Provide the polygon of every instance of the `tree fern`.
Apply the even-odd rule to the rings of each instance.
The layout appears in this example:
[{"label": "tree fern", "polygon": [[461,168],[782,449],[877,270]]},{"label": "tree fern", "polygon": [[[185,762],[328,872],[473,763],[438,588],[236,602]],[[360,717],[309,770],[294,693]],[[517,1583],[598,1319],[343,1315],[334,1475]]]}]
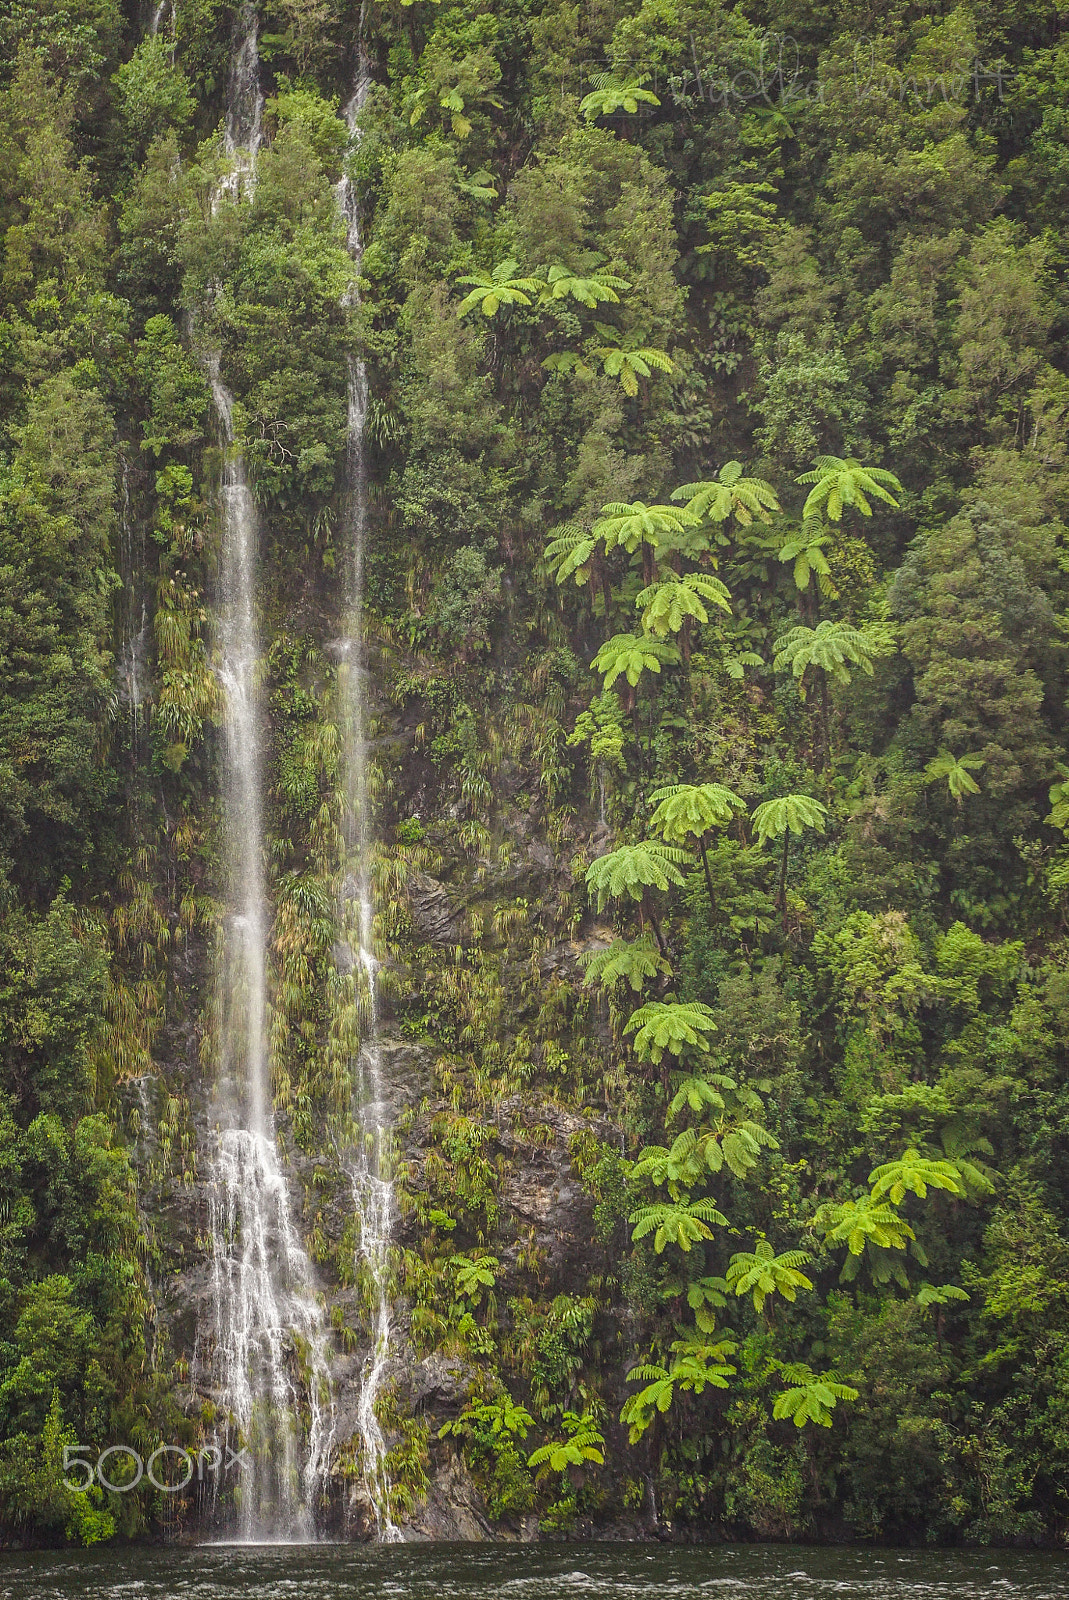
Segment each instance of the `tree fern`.
[{"label": "tree fern", "polygon": [[603,1464],[604,1436],[589,1416],[581,1416],[566,1410],[561,1418],[566,1437],[538,1448],[529,1455],[528,1464],[533,1468],[547,1467],[554,1472],[562,1473],[573,1467],[583,1468],[587,1463]]},{"label": "tree fern", "polygon": [[712,1200],[688,1202],[682,1200],[673,1204],[658,1202],[640,1207],[630,1214],[628,1221],[633,1227],[632,1240],[637,1241],[653,1233],[655,1253],[661,1254],[668,1244],[673,1244],[688,1254],[694,1244],[709,1240],[713,1237],[709,1224],[726,1225],[726,1219],[719,1211]]},{"label": "tree fern", "polygon": [[788,832],[799,834],[808,826],[823,834],[827,808],[820,802],[807,795],[790,795],[759,804],[753,811],[751,820],[757,835],[758,844],[763,844],[772,839],[781,837]]},{"label": "tree fern", "polygon": [[782,1365],[782,1376],[791,1386],[773,1402],[773,1416],[775,1420],[792,1420],[799,1428],[811,1421],[821,1426],[831,1427],[832,1412],[839,1401],[851,1402],[858,1399],[860,1392],[844,1383],[836,1372],[815,1375],[805,1364]]},{"label": "tree fern", "polygon": [[704,601],[730,614],[731,598],[726,586],[717,578],[709,574],[691,573],[665,579],[642,590],[636,598],[635,606],[644,613],[641,618],[643,629],[659,638],[681,631],[689,617],[703,625],[710,620]]},{"label": "tree fern", "polygon": [[676,664],[680,658],[678,648],[650,635],[621,634],[615,636],[602,645],[592,663],[592,668],[603,675],[603,689],[609,689],[622,675],[632,688],[636,687],[643,672],[647,670],[659,674],[662,666]]},{"label": "tree fern", "polygon": [[588,866],[585,877],[589,893],[597,895],[597,907],[600,913],[608,899],[630,898],[639,902],[647,889],[667,890],[671,886],[681,887],[685,883],[679,866],[687,860],[685,851],[656,841],[646,841],[640,844],[621,846],[615,851],[598,858]]},{"label": "tree fern", "polygon": [[942,1306],[956,1302],[967,1302],[970,1298],[967,1292],[952,1284],[936,1286],[926,1283],[920,1285],[915,1296],[916,1302],[923,1307]]},{"label": "tree fern", "polygon": [[875,659],[895,653],[896,647],[887,628],[873,626],[860,630],[847,623],[824,620],[815,629],[802,625],[796,626],[775,642],[774,670],[779,671],[789,668],[796,679],[801,680],[810,667],[818,668],[836,681],[846,685],[851,681],[850,666],[856,666],[869,676],[873,675]]},{"label": "tree fern", "polygon": [[598,269],[584,277],[561,265],[551,265],[546,274],[545,283],[539,285],[542,303],[550,303],[573,298],[590,309],[595,309],[599,303],[619,303],[618,290],[625,291],[632,287],[628,281],[603,269]]},{"label": "tree fern", "polygon": [[458,307],[456,315],[461,316],[478,307],[486,317],[493,317],[501,306],[530,305],[532,295],[537,294],[543,287],[540,279],[527,276],[513,276],[517,271],[518,263],[510,258],[489,272],[478,271],[458,277],[455,281],[461,285],[475,285]]},{"label": "tree fern", "polygon": [[857,1199],[838,1204],[828,1203],[819,1209],[813,1223],[823,1233],[827,1245],[846,1243],[851,1256],[860,1257],[868,1242],[880,1249],[903,1250],[907,1241],[915,1238],[912,1228],[891,1204],[878,1202],[869,1194]]},{"label": "tree fern", "polygon": [[597,544],[592,535],[577,524],[568,522],[553,529],[543,553],[543,557],[558,585],[564,584],[569,576],[574,577],[576,585],[581,587],[589,579],[589,564]]},{"label": "tree fern", "polygon": [[653,1422],[656,1415],[666,1413],[672,1405],[676,1390],[701,1394],[706,1387],[727,1388],[727,1381],[738,1370],[727,1360],[739,1348],[734,1340],[724,1338],[713,1344],[688,1340],[673,1342],[674,1359],[670,1368],[654,1363],[641,1363],[627,1373],[627,1382],[641,1382],[646,1386],[626,1401],[621,1411],[621,1420],[629,1426],[629,1441],[636,1444]]},{"label": "tree fern", "polygon": [[799,533],[784,544],[779,551],[778,558],[781,562],[793,562],[793,579],[796,589],[803,592],[808,590],[811,578],[815,574],[822,594],[833,597],[838,593],[831,579],[831,573],[824,550],[830,540],[830,534],[817,523],[804,524]]},{"label": "tree fern", "polygon": [[632,555],[644,543],[656,548],[661,539],[681,536],[687,527],[697,526],[701,519],[685,508],[636,502],[610,502],[601,507],[601,515],[592,528],[593,537],[604,541],[607,553],[618,547]]},{"label": "tree fern", "polygon": [[765,480],[743,476],[742,465],[736,461],[729,461],[720,470],[715,479],[685,484],[674,490],[670,497],[674,501],[687,501],[687,509],[698,517],[720,523],[733,515],[740,524],[749,527],[755,520],[767,524],[781,508],[775,489]]},{"label": "tree fern", "polygon": [[869,1175],[872,1202],[877,1202],[887,1195],[892,1205],[898,1205],[908,1191],[924,1199],[929,1186],[961,1196],[965,1191],[960,1172],[952,1162],[924,1157],[913,1147],[909,1147],[898,1160],[886,1163],[874,1169]]},{"label": "tree fern", "polygon": [[638,394],[638,378],[650,378],[653,369],[671,374],[675,369],[672,361],[665,352],[649,347],[625,348],[609,346],[600,346],[593,349],[593,354],[601,363],[605,376],[617,378],[625,393],[632,398]]},{"label": "tree fern", "polygon": [[703,1051],[709,1049],[705,1035],[717,1029],[713,1014],[709,1007],[699,1002],[678,1002],[669,1000],[649,1002],[634,1012],[625,1025],[624,1034],[634,1033],[633,1049],[640,1060],[650,1059],[658,1064],[666,1051],[678,1056],[688,1047]]},{"label": "tree fern", "polygon": [[645,982],[659,975],[671,975],[671,965],[659,951],[653,939],[647,934],[635,941],[615,940],[606,950],[583,952],[578,959],[585,969],[584,987],[600,986],[605,989],[612,989],[622,981],[626,981],[635,993],[640,992]]},{"label": "tree fern", "polygon": [[942,748],[934,759],[928,762],[924,770],[925,783],[929,784],[945,780],[950,794],[960,806],[965,794],[978,794],[981,787],[971,775],[971,771],[981,769],[985,764],[985,759],[978,754],[970,753],[957,757]]},{"label": "tree fern", "polygon": [[867,517],[873,513],[868,496],[877,499],[893,507],[899,505],[892,492],[902,493],[902,485],[894,474],[884,469],[866,466],[857,459],[819,456],[813,470],[799,476],[795,481],[812,487],[803,508],[803,519],[819,514],[825,508],[830,521],[840,522],[844,507],[853,506]]},{"label": "tree fern", "polygon": [[777,1293],[790,1302],[794,1302],[799,1289],[813,1290],[813,1283],[799,1269],[811,1259],[807,1252],[799,1250],[789,1251],[776,1255],[773,1246],[766,1240],[759,1240],[753,1252],[738,1252],[732,1256],[725,1276],[727,1284],[739,1298],[751,1293],[755,1309],[760,1315],[767,1297]]},{"label": "tree fern", "polygon": [[723,826],[730,822],[735,812],[743,808],[744,803],[733,791],[718,783],[676,784],[659,788],[647,798],[656,808],[650,820],[650,827],[669,843],[682,845],[690,838],[702,836],[715,826]]},{"label": "tree fern", "polygon": [[580,103],[580,112],[587,121],[591,122],[602,116],[612,115],[622,110],[630,114],[636,114],[640,103],[655,106],[661,105],[657,95],[643,86],[648,80],[648,74],[630,77],[621,80],[611,73],[597,73],[592,78],[593,88]]}]

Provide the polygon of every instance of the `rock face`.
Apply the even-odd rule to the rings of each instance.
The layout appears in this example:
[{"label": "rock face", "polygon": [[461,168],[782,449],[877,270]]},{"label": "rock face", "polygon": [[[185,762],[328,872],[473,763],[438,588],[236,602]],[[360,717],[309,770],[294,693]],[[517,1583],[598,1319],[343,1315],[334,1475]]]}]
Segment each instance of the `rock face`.
[{"label": "rock face", "polygon": [[406,1384],[408,1398],[414,1412],[418,1413],[430,1408],[438,1415],[457,1415],[468,1393],[472,1376],[471,1370],[457,1358],[449,1358],[437,1352],[408,1368]]},{"label": "rock face", "polygon": [[454,945],[464,942],[464,932],[461,909],[455,902],[446,886],[424,873],[415,873],[409,883],[409,900],[415,924],[425,939],[432,943]]},{"label": "rock face", "polygon": [[498,1537],[487,1517],[483,1501],[460,1454],[454,1449],[437,1448],[432,1454],[432,1474],[430,1488],[424,1504],[417,1509],[405,1527],[406,1539],[479,1542]]},{"label": "rock face", "polygon": [[[416,952],[410,967],[387,961],[379,1031],[373,1041],[381,1096],[373,1121],[397,1130],[397,1154],[407,1199],[397,1219],[394,1246],[414,1259],[434,1261],[445,1302],[451,1297],[446,1261],[451,1251],[495,1256],[494,1312],[479,1304],[471,1355],[452,1326],[427,1334],[418,1298],[400,1270],[385,1388],[388,1397],[387,1446],[403,1453],[408,1425],[424,1440],[421,1473],[427,1490],[396,1516],[406,1538],[436,1540],[528,1539],[538,1537],[538,1518],[528,1509],[491,1517],[482,1490],[481,1466],[471,1469],[458,1438],[438,1435],[472,1400],[504,1386],[525,1400],[522,1377],[496,1377],[477,1341],[492,1336],[500,1351],[560,1296],[588,1297],[590,1277],[606,1270],[606,1248],[594,1240],[593,1202],[576,1175],[571,1146],[578,1134],[616,1143],[606,1119],[556,1102],[542,1087],[482,1098],[459,1114],[448,1074],[477,1060],[474,1052],[453,1062],[445,1044],[414,1039],[398,1024],[407,1016],[420,1016],[446,961],[457,971],[456,949],[475,970],[487,959],[499,977],[504,1004],[495,1035],[514,1038],[541,989],[573,983],[581,950],[612,941],[613,929],[599,925],[578,936],[576,923],[562,919],[574,883],[568,843],[555,850],[539,833],[539,818],[506,805],[501,828],[507,847],[475,860],[459,851],[451,828],[438,829],[431,870],[409,870],[404,888]],[[367,1357],[358,1330],[367,1327],[351,1186],[343,1161],[302,1151],[286,1111],[278,1112],[276,1127],[295,1220],[312,1249],[328,1325],[338,1331],[331,1364],[338,1469],[323,1530],[348,1539],[373,1538],[377,1522],[353,1457]],[[185,1080],[199,1166],[182,1182],[172,1175],[143,1195],[147,1221],[160,1243],[160,1264],[153,1283],[161,1348],[189,1364],[184,1402],[193,1418],[225,1402],[203,1385],[196,1341],[212,1327],[212,1268],[205,1250],[213,1126],[211,1086],[197,1068],[199,1037],[174,1040]],[[441,1130],[456,1121],[476,1131],[493,1198],[476,1223],[465,1209],[463,1162]],[[525,907],[557,932],[534,952],[529,925],[516,936],[509,924],[499,934],[494,916],[501,905]],[[402,736],[388,751],[405,778],[398,814],[415,814],[424,778],[404,757]],[[436,1206],[458,1218],[456,1237],[430,1234],[424,1216]],[[158,1105],[145,1112],[139,1164],[154,1161]],[[148,1103],[158,1086],[140,1083],[131,1089]],[[444,1157],[452,1175],[431,1179]],[[590,1027],[601,1032],[605,1021],[592,1015]],[[442,1312],[455,1321],[456,1303]],[[294,1376],[302,1358],[292,1351]],[[582,1518],[574,1531],[591,1532]]]},{"label": "rock face", "polygon": [[[590,1272],[590,1244],[593,1232],[592,1203],[573,1173],[568,1143],[572,1136],[590,1130],[590,1120],[545,1101],[532,1104],[517,1097],[503,1103],[499,1112],[502,1122],[501,1142],[512,1158],[502,1188],[502,1206],[515,1232],[533,1230],[534,1241],[545,1253],[551,1279],[574,1291],[578,1274]],[[538,1129],[538,1143],[530,1137]],[[552,1142],[544,1142],[551,1132]]]}]

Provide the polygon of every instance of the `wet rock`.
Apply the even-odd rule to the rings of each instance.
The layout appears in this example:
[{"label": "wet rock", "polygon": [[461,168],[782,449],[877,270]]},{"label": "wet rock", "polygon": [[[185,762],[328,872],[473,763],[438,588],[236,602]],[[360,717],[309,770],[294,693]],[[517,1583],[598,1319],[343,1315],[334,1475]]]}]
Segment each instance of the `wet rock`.
[{"label": "wet rock", "polygon": [[381,1123],[386,1126],[394,1125],[404,1110],[420,1101],[432,1089],[434,1052],[423,1045],[390,1035],[381,1034],[376,1037],[374,1048],[378,1056],[378,1076],[382,1091],[382,1099],[379,1106]]},{"label": "wet rock", "polygon": [[407,1380],[408,1395],[413,1411],[432,1407],[436,1412],[460,1408],[467,1396],[470,1386],[470,1371],[459,1358],[445,1356],[436,1352],[418,1363],[410,1369]]},{"label": "wet rock", "polygon": [[410,881],[408,893],[413,919],[424,938],[433,943],[457,945],[464,942],[463,918],[461,908],[455,904],[444,884],[423,873],[414,873]]},{"label": "wet rock", "polygon": [[[363,1391],[366,1351],[361,1350],[334,1355],[330,1368],[335,1410],[334,1429],[335,1441],[345,1444],[359,1433],[360,1404]],[[403,1380],[403,1369],[400,1360],[386,1363],[383,1375],[383,1384],[386,1388],[394,1381]]]},{"label": "wet rock", "polygon": [[434,1464],[435,1468],[425,1503],[415,1511],[405,1530],[406,1539],[482,1542],[498,1537],[486,1516],[483,1501],[460,1454],[451,1448],[443,1451]]}]

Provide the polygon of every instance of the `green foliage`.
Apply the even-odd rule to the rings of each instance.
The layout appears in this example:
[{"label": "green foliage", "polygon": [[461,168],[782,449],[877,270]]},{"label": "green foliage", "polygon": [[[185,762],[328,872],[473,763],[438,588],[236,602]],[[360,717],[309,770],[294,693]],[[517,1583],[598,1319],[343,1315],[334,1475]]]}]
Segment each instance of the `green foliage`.
[{"label": "green foliage", "polygon": [[809,1421],[824,1427],[832,1427],[832,1411],[840,1401],[850,1402],[859,1399],[859,1391],[842,1382],[836,1373],[815,1374],[805,1364],[787,1364],[781,1370],[784,1381],[790,1385],[774,1402],[773,1415],[776,1420],[791,1419],[799,1429]]},{"label": "green foliage", "polygon": [[[336,1152],[352,1138],[352,1082],[371,1002],[337,911],[356,795],[336,642],[361,632],[377,1001],[386,1076],[403,1101],[420,1075],[391,1030],[431,1053],[391,1152],[413,1338],[464,1362],[461,1409],[380,1407],[394,1520],[410,1519],[431,1474],[430,1429],[458,1449],[491,1521],[537,1513],[544,1531],[567,1535],[636,1511],[647,1489],[682,1537],[803,1538],[830,1526],[876,1543],[1059,1541],[1069,1472],[1069,979],[1069,730],[1064,691],[1069,395],[1063,351],[1069,52],[1050,17],[986,8],[882,15],[858,66],[858,20],[788,4],[773,16],[697,7],[367,7],[356,137],[339,110],[354,63],[355,13],[322,0],[266,0],[259,13],[264,135],[251,170],[236,175],[224,132],[236,7],[198,0],[139,17],[113,0],[25,0],[0,14],[0,1529],[7,1543],[89,1543],[148,1531],[152,1496],[71,1495],[59,1471],[66,1442],[195,1440],[200,1419],[179,1414],[195,1337],[182,1286],[203,1280],[203,1242],[177,1226],[206,1152],[188,1107],[220,1064],[212,934],[226,907],[216,603],[221,452],[205,367],[215,351],[259,517],[254,606],[266,673],[261,741],[270,1048],[279,1133],[307,1190],[294,1211],[344,1337],[358,1230]],[[750,84],[770,29],[799,41],[810,98],[708,95],[709,84]],[[625,1350],[641,1351],[622,1414],[635,1454],[603,1422]],[[961,83],[966,62],[1001,63],[993,82]]]},{"label": "green foliage", "polygon": [[494,1442],[515,1438],[525,1439],[534,1421],[526,1408],[515,1403],[510,1396],[506,1395],[499,1400],[488,1403],[468,1403],[455,1421],[445,1424],[439,1431],[440,1439],[452,1435],[479,1439],[485,1435]]},{"label": "green foliage", "polygon": [[113,79],[119,112],[124,124],[126,156],[140,162],[152,141],[174,130],[180,137],[190,130],[195,114],[195,105],[187,80],[174,63],[169,43],[163,34],[142,39],[131,58],[120,67]]},{"label": "green foliage", "polygon": [[837,522],[841,520],[844,507],[854,507],[865,516],[873,515],[868,496],[894,507],[898,504],[892,492],[902,493],[902,486],[894,474],[882,468],[868,467],[856,459],[824,455],[817,458],[815,469],[799,476],[797,482],[812,486],[803,508],[803,518],[814,516],[825,510],[830,521]]},{"label": "green foliage", "polygon": [[64,1449],[78,1443],[73,1427],[65,1426],[58,1388],[54,1390],[42,1433],[36,1438],[23,1433],[5,1439],[0,1466],[0,1495],[8,1522],[26,1532],[54,1538],[64,1535],[70,1543],[86,1546],[112,1539],[117,1531],[113,1515],[102,1509],[103,1491],[95,1485],[85,1493],[67,1488]]},{"label": "green foliage", "polygon": [[972,771],[983,767],[985,763],[983,757],[973,753],[957,757],[945,750],[941,750],[924,768],[925,783],[934,783],[945,779],[949,794],[960,804],[965,794],[979,794],[980,786],[972,776]]},{"label": "green foliage", "polygon": [[685,851],[657,841],[647,841],[637,845],[625,845],[593,861],[586,870],[585,879],[592,898],[596,895],[599,913],[608,900],[627,897],[636,901],[641,900],[649,888],[664,891],[673,885],[681,886],[684,881],[679,867],[686,860]]},{"label": "green foliage", "polygon": [[591,1418],[566,1410],[561,1417],[564,1435],[560,1440],[541,1446],[529,1455],[529,1465],[533,1468],[548,1468],[550,1472],[563,1473],[572,1468],[583,1468],[588,1463],[604,1465],[603,1447],[605,1442],[604,1437]]},{"label": "green foliage", "polygon": [[467,1462],[485,1487],[490,1514],[497,1517],[525,1511],[531,1503],[531,1486],[526,1464],[518,1447],[534,1424],[532,1416],[523,1405],[517,1404],[506,1391],[490,1401],[469,1400],[456,1419],[443,1425],[438,1432],[439,1439],[453,1436],[462,1441]]},{"label": "green foliage", "polygon": [[850,666],[858,666],[867,676],[872,676],[874,660],[893,653],[895,647],[886,630],[877,628],[857,629],[848,624],[826,620],[819,623],[815,629],[799,624],[775,642],[774,670],[790,669],[796,679],[802,679],[808,669],[815,666],[839,683],[849,684],[851,680]]},{"label": "green foliage", "polygon": [[778,1294],[790,1303],[796,1299],[798,1289],[812,1290],[814,1284],[799,1269],[811,1259],[807,1252],[795,1250],[775,1254],[773,1246],[765,1239],[757,1242],[753,1252],[736,1252],[731,1258],[725,1276],[726,1283],[738,1297],[752,1294],[754,1309],[760,1314],[768,1296]]},{"label": "green foliage", "polygon": [[485,551],[476,546],[465,546],[454,553],[438,580],[431,595],[430,614],[446,645],[472,654],[489,648],[494,624],[501,612],[503,567],[490,567]]},{"label": "green foliage", "polygon": [[345,125],[338,115],[337,102],[324,99],[314,90],[304,87],[296,89],[288,88],[265,101],[264,115],[275,119],[280,127],[294,123],[308,143],[322,169],[332,175],[339,169],[347,138]]},{"label": "green foliage", "polygon": [[706,1035],[716,1029],[713,1012],[701,1002],[650,1001],[632,1014],[625,1026],[625,1033],[634,1034],[633,1047],[639,1060],[649,1059],[659,1064],[666,1050],[677,1057],[690,1047],[702,1051],[709,1049]]},{"label": "green foliage", "polygon": [[74,1120],[90,1106],[93,1089],[91,1047],[102,1016],[107,959],[99,928],[83,925],[65,899],[57,898],[43,917],[8,916],[0,929],[0,1057],[5,1092],[18,1098],[26,1114],[47,1113]]},{"label": "green foliage", "polygon": [[660,1255],[670,1243],[685,1253],[689,1253],[693,1247],[713,1238],[710,1224],[725,1226],[728,1220],[717,1209],[713,1202],[708,1200],[689,1202],[680,1200],[674,1203],[657,1202],[637,1208],[627,1219],[633,1226],[632,1238],[637,1242],[652,1233],[655,1252]]},{"label": "green foliage", "polygon": [[759,844],[792,833],[798,835],[807,827],[813,828],[819,833],[823,833],[827,809],[822,803],[804,795],[789,795],[762,803],[754,809],[751,819]]}]

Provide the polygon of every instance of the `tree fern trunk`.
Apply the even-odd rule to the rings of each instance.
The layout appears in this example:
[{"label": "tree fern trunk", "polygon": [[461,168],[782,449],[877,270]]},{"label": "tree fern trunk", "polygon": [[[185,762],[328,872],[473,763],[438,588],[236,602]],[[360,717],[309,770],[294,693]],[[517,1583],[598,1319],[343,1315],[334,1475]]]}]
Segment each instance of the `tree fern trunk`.
[{"label": "tree fern trunk", "polygon": [[697,840],[698,848],[702,862],[712,916],[715,917],[717,909],[705,842],[704,835],[698,835]]}]

